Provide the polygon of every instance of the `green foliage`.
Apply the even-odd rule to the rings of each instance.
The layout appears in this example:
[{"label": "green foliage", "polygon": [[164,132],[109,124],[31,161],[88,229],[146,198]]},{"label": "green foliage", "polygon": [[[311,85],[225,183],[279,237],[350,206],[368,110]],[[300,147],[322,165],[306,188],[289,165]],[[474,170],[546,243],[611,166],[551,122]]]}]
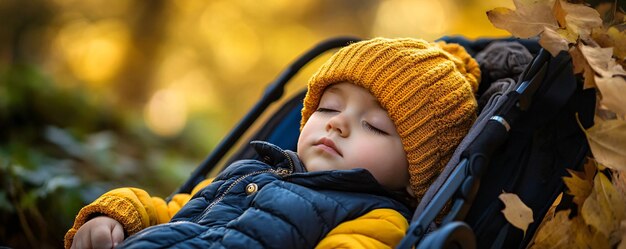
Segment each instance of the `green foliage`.
[{"label": "green foliage", "polygon": [[155,137],[142,125],[139,112],[122,108],[112,108],[111,104],[96,101],[87,91],[59,87],[34,68],[26,66],[16,66],[0,72],[0,224],[0,246],[9,246],[19,248],[61,248],[64,234],[73,223],[74,217],[80,208],[111,188],[131,185],[141,187],[158,196],[166,196],[178,186],[191,172],[204,148],[195,149],[180,138],[165,140]]}]

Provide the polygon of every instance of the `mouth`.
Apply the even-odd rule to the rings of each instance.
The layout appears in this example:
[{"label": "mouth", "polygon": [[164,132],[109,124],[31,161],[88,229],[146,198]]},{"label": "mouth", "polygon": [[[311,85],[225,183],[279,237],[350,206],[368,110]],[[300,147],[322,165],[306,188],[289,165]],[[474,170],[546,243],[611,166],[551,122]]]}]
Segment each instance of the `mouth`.
[{"label": "mouth", "polygon": [[340,156],[342,156],[342,155],[341,151],[340,151],[332,140],[325,137],[322,137],[318,142],[314,144],[315,146],[323,150],[332,154],[336,154]]}]

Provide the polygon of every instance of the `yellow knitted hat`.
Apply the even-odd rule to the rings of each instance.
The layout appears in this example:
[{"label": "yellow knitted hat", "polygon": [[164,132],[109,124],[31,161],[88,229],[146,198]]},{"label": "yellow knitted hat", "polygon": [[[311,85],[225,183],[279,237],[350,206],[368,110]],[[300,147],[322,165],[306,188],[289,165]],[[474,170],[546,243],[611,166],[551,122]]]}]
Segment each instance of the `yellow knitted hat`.
[{"label": "yellow knitted hat", "polygon": [[317,108],[322,94],[326,87],[334,83],[349,82],[369,90],[378,100],[382,107],[386,109],[400,136],[408,159],[411,188],[418,201],[449,160],[456,148],[475,120],[477,104],[473,93],[477,90],[480,79],[480,70],[476,61],[459,44],[429,43],[423,40],[407,38],[397,39],[377,38],[354,43],[339,50],[312,76],[308,83],[308,91],[305,97],[301,123],[301,128]]}]

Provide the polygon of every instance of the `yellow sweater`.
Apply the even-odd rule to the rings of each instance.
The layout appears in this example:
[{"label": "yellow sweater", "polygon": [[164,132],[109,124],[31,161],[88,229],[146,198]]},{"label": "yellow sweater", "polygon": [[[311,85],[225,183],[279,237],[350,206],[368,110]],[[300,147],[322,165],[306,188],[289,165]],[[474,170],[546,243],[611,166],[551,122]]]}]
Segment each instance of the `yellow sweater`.
[{"label": "yellow sweater", "polygon": [[[81,209],[76,217],[73,227],[66,233],[64,244],[66,249],[71,247],[74,236],[80,227],[93,217],[103,215],[113,218],[121,223],[127,236],[131,235],[150,226],[168,222],[190,199],[195,193],[210,184],[212,179],[208,179],[198,184],[193,190],[191,194],[176,194],[169,203],[158,197],[151,197],[146,191],[136,188],[121,188],[112,190],[104,194],[93,202]],[[390,209],[376,209],[356,219],[345,222],[336,227],[318,244],[317,248],[395,248],[404,235],[408,227],[406,219],[397,211]]]}]

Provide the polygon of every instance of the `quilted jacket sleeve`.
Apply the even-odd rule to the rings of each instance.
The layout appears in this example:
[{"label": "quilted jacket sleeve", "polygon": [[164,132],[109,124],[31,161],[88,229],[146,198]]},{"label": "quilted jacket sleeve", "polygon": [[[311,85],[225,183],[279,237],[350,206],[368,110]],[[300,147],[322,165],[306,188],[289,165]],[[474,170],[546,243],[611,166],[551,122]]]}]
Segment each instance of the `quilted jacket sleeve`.
[{"label": "quilted jacket sleeve", "polygon": [[336,227],[318,244],[316,248],[395,248],[400,242],[408,228],[408,222],[401,214],[394,210],[390,209],[376,209],[356,219],[342,223]]},{"label": "quilted jacket sleeve", "polygon": [[121,188],[112,190],[104,194],[90,204],[82,208],[77,215],[72,228],[66,233],[64,244],[66,249],[71,247],[74,236],[80,227],[92,218],[103,215],[110,217],[118,221],[123,225],[125,234],[129,236],[149,226],[168,222],[190,199],[195,193],[211,183],[212,179],[208,179],[201,182],[193,189],[191,194],[176,194],[168,204],[160,197],[151,197],[146,191],[136,188]]}]

